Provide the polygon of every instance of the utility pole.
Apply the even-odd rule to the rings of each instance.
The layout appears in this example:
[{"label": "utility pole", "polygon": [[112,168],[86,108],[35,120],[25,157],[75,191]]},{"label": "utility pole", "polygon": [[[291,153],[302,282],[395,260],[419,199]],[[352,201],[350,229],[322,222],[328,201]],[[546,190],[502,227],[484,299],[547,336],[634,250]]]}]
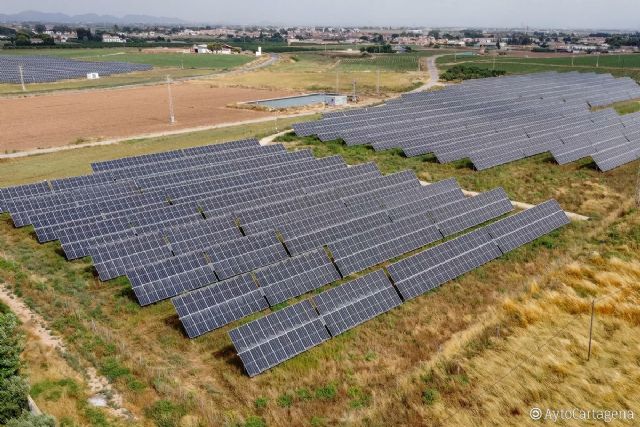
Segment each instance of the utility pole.
[{"label": "utility pole", "polygon": [[172,126],[175,122],[174,108],[173,101],[171,86],[171,80],[169,75],[166,76],[168,94],[169,108],[169,115],[170,123]]},{"label": "utility pole", "polygon": [[572,55],[571,60],[571,65],[573,68],[574,64],[574,57],[576,56]]},{"label": "utility pole", "polygon": [[493,65],[492,70],[496,70],[495,69],[496,56],[493,56]]},{"label": "utility pole", "polygon": [[599,66],[599,58],[600,54],[599,51],[596,55],[597,60],[596,61],[596,68],[600,67]]},{"label": "utility pole", "polygon": [[376,90],[376,93],[379,97],[380,93],[380,70],[378,67],[377,72]]},{"label": "utility pole", "polygon": [[336,70],[336,94],[339,94],[339,70]]},{"label": "utility pole", "polygon": [[353,98],[355,102],[356,99],[356,80],[353,80],[352,84],[353,86]]},{"label": "utility pole", "polygon": [[19,65],[19,72],[22,89],[23,92],[26,92],[26,88],[24,80],[23,67],[22,65]]}]

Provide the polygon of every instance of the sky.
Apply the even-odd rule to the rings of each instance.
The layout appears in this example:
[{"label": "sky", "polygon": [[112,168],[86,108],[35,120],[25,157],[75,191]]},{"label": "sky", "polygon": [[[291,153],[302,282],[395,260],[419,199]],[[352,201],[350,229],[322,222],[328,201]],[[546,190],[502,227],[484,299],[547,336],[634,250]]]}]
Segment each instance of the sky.
[{"label": "sky", "polygon": [[243,0],[239,1],[201,0],[183,0],[179,2],[164,0],[119,0],[97,1],[75,0],[0,0],[0,13],[13,13],[29,10],[70,14],[94,13],[121,16],[128,14],[175,17],[193,22],[237,24],[314,25],[328,25],[444,27],[514,27],[636,29],[640,28],[640,0],[304,0]]}]

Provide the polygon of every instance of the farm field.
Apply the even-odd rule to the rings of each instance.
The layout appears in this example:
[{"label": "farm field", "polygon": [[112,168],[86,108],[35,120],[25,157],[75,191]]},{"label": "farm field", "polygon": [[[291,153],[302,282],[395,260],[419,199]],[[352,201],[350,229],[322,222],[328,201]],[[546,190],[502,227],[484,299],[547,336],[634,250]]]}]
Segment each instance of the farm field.
[{"label": "farm field", "polygon": [[[633,54],[617,55],[608,55],[602,54],[599,59],[594,55],[576,55],[573,59],[573,66],[571,56],[543,57],[524,58],[520,56],[498,56],[494,58],[486,56],[464,57],[458,57],[456,62],[453,55],[447,55],[437,59],[439,69],[444,70],[458,63],[468,63],[493,69],[495,61],[495,68],[507,71],[507,73],[518,74],[548,71],[566,72],[570,71],[610,73],[616,76],[629,76],[640,82],[640,55]],[[598,60],[599,66],[595,67]]]},{"label": "farm field", "polygon": [[[135,425],[224,425],[235,426],[302,425],[530,425],[529,407],[545,408],[560,404],[640,410],[637,383],[640,373],[637,356],[639,318],[637,290],[640,277],[640,213],[634,208],[633,197],[637,161],[603,175],[588,160],[558,167],[545,154],[481,172],[473,172],[465,162],[439,165],[429,156],[407,159],[397,151],[376,152],[366,147],[347,147],[339,141],[322,143],[314,139],[286,135],[278,139],[290,149],[311,148],[317,157],[339,154],[351,165],[374,160],[385,174],[409,168],[427,182],[454,177],[468,190],[480,191],[502,185],[511,199],[537,203],[554,196],[565,209],[590,216],[592,221],[575,223],[408,303],[251,380],[243,372],[226,332],[241,322],[192,340],[186,340],[169,301],[141,309],[133,299],[129,283],[123,280],[98,282],[88,260],[64,261],[56,243],[38,245],[29,229],[14,229],[7,215],[0,217],[0,279],[47,319],[55,332],[66,338],[76,368],[90,364],[109,377],[124,398],[124,406],[139,418]],[[0,182],[9,185],[86,172],[90,161],[203,144],[226,135],[228,139],[269,132],[266,124],[187,135],[78,150],[2,162]],[[598,302],[592,360],[586,362],[590,300],[607,296]],[[54,393],[41,393],[35,398],[57,416]],[[80,407],[66,406],[85,425],[99,425]],[[35,384],[40,387],[45,374],[36,372]],[[52,387],[66,396],[65,385]],[[625,376],[617,374],[624,365]]]},{"label": "farm field", "polygon": [[101,49],[59,49],[9,50],[0,50],[0,55],[10,54],[15,55],[38,55],[63,57],[69,59],[104,62],[127,62],[145,64],[163,68],[196,68],[214,70],[228,69],[245,64],[255,59],[255,57],[247,55],[201,55],[181,53],[147,53],[135,48],[105,48]]},{"label": "farm field", "polygon": [[[220,85],[263,88],[283,89],[288,87],[294,90],[309,91],[340,91],[351,94],[354,80],[357,94],[375,95],[378,85],[378,70],[380,93],[398,93],[413,89],[428,79],[424,57],[440,52],[434,50],[417,53],[404,54],[377,54],[363,58],[359,54],[349,55],[323,54],[317,53],[283,54],[281,61],[267,68],[239,75],[215,76],[211,78]],[[418,71],[418,60],[422,61],[421,71]]]},{"label": "farm field", "polygon": [[[0,50],[0,55],[38,55],[63,57],[69,59],[104,62],[127,62],[153,65],[154,69],[147,71],[105,76],[95,80],[69,80],[50,83],[27,84],[27,93],[31,94],[61,90],[107,88],[129,85],[157,83],[165,80],[168,74],[175,79],[207,75],[227,71],[244,65],[256,59],[248,55],[200,55],[176,53],[143,53],[134,48],[105,48],[103,49],[44,49],[22,50]],[[0,84],[0,95],[24,94],[20,85],[12,84]]]},{"label": "farm field", "polygon": [[[0,150],[5,153],[30,149],[52,147],[112,138],[201,126],[243,121],[272,116],[272,113],[226,107],[232,103],[257,99],[291,95],[290,91],[270,91],[236,88],[216,88],[204,83],[183,82],[172,85],[176,123],[170,126],[167,89],[166,85],[159,85],[86,92],[62,93],[33,97],[0,98],[0,107],[4,112],[0,118],[0,126],[3,130],[3,138],[0,144]],[[39,115],[38,121],[29,120],[34,115]]]}]

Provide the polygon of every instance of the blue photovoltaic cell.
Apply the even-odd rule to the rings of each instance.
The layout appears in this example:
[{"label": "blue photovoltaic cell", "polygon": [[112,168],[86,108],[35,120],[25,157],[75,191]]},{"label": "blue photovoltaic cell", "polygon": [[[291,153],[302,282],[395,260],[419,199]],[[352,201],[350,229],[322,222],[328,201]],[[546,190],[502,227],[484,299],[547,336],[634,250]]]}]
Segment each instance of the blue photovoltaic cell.
[{"label": "blue photovoltaic cell", "polygon": [[379,270],[324,292],[312,297],[321,316],[332,336],[336,336],[401,304],[401,299],[382,270]]},{"label": "blue photovoltaic cell", "polygon": [[503,253],[506,253],[518,247],[530,242],[563,226],[570,222],[567,216],[556,201],[553,199],[492,224],[486,227],[487,232],[491,235]]},{"label": "blue photovoltaic cell", "polygon": [[270,305],[274,306],[291,298],[299,296],[337,280],[341,278],[338,272],[323,249],[319,248],[313,251],[296,256],[260,269],[255,272],[259,284]]},{"label": "blue photovoltaic cell", "polygon": [[437,287],[500,256],[501,252],[487,231],[483,229],[479,229],[470,233],[428,249],[422,252],[390,265],[388,270],[401,295],[405,300],[413,298]]},{"label": "blue photovoltaic cell", "polygon": [[190,338],[194,338],[212,330],[219,328],[241,318],[268,308],[268,304],[263,295],[262,290],[258,289],[250,274],[244,274],[187,293],[173,298],[172,301],[185,330]]},{"label": "blue photovoltaic cell", "polygon": [[307,350],[329,339],[330,336],[321,319],[309,301],[304,301],[275,312],[230,331],[229,335],[249,376],[254,376]]}]

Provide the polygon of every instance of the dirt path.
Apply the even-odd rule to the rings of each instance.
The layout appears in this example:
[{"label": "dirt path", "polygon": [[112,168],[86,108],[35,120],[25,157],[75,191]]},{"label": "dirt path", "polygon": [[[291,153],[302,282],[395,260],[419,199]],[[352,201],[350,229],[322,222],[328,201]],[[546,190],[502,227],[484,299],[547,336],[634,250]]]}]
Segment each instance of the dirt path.
[{"label": "dirt path", "polygon": [[[4,285],[0,284],[0,301],[7,305],[10,309],[18,318],[26,330],[40,341],[44,347],[54,350],[61,355],[68,352],[61,339],[53,334],[46,326],[46,321],[38,314],[32,311],[27,305],[8,290]],[[87,383],[92,395],[89,399],[89,403],[95,406],[103,407],[107,410],[114,416],[127,419],[132,419],[134,418],[130,412],[122,406],[123,402],[123,398],[111,385],[106,378],[100,375],[93,366],[86,369]]]}]

